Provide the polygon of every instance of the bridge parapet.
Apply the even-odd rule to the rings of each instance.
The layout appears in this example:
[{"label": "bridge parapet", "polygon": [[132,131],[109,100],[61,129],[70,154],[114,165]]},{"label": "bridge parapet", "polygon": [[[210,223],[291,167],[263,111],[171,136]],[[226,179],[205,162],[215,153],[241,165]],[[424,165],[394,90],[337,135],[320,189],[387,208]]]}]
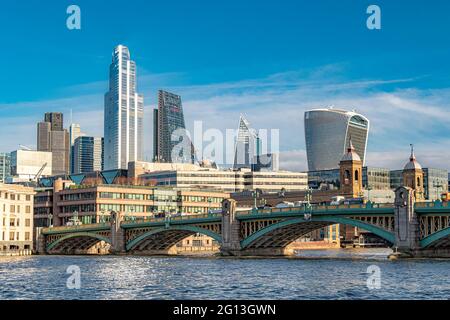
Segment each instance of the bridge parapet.
[{"label": "bridge parapet", "polygon": [[107,223],[101,223],[97,224],[88,224],[72,226],[62,226],[45,228],[44,227],[40,233],[45,234],[66,233],[79,232],[96,229],[107,229],[111,226]]}]

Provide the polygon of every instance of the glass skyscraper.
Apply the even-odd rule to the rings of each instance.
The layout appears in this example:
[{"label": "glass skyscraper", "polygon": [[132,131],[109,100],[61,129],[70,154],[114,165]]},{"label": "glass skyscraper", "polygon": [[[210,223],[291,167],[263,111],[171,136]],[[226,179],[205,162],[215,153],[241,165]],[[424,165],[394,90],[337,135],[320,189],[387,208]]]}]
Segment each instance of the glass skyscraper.
[{"label": "glass skyscraper", "polygon": [[74,169],[74,174],[87,173],[103,170],[103,138],[97,138],[86,136],[81,136],[76,139],[74,143],[73,150],[73,157],[74,161],[73,165]]},{"label": "glass skyscraper", "polygon": [[[160,90],[158,93],[158,109],[154,111],[154,160],[158,162],[177,163],[194,163],[194,149],[191,140],[185,135],[186,131],[181,96],[166,91]],[[173,134],[176,134],[181,140],[174,139]]]},{"label": "glass skyscraper", "polygon": [[235,148],[234,162],[233,169],[237,170],[241,168],[251,168],[253,160],[256,155],[256,150],[255,152],[257,138],[255,133],[250,127],[250,123],[241,114],[240,118],[238,131]]},{"label": "glass skyscraper", "polygon": [[128,162],[142,160],[143,154],[143,128],[144,106],[143,96],[137,93],[136,66],[135,62],[131,60],[129,49],[123,45],[119,45],[114,50],[110,67],[109,90],[105,95],[104,130],[104,165],[106,170],[119,169],[128,169]]},{"label": "glass skyscraper", "polygon": [[74,124],[72,123],[69,128],[70,144],[70,171],[71,173],[75,173],[74,162],[74,145],[75,141],[78,137],[85,136],[85,134],[81,132],[81,128],[79,124]]},{"label": "glass skyscraper", "polygon": [[0,153],[0,183],[5,183],[7,179],[11,176],[11,157],[10,153]]},{"label": "glass skyscraper", "polygon": [[348,111],[330,108],[326,109],[318,109],[305,112],[304,120],[306,147],[309,171],[316,171],[334,169],[338,168],[340,160],[345,151],[346,147],[351,139],[355,148],[356,152],[360,157],[364,166],[369,129],[369,120],[364,116],[353,111]]}]

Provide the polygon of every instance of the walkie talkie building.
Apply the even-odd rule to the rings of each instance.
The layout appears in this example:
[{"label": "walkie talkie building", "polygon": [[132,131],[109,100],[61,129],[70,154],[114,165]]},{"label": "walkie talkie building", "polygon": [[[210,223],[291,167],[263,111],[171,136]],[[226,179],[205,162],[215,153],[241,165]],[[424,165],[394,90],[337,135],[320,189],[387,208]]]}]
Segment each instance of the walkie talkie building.
[{"label": "walkie talkie building", "polygon": [[343,155],[350,139],[351,138],[357,154],[359,155],[364,165],[370,124],[368,119],[362,115],[352,111],[341,110],[332,108],[326,109],[318,109],[305,112],[304,120],[305,134],[305,138],[309,171],[316,171],[334,169],[339,168],[339,162]]}]

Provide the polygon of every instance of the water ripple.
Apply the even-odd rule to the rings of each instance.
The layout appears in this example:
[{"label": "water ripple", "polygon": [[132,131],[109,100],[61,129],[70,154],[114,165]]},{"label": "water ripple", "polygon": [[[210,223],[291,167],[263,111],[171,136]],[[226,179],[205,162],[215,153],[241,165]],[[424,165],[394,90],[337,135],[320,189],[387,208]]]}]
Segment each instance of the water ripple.
[{"label": "water ripple", "polygon": [[[388,252],[381,250],[369,251],[333,251],[329,260],[330,252],[325,251],[302,253],[299,259],[233,259],[207,258],[116,257],[108,256],[98,257],[37,256],[18,258],[0,258],[0,299],[242,299],[378,299],[450,299],[450,279],[448,275],[450,264],[449,260],[425,261],[421,260],[389,262],[386,258]],[[67,275],[66,270],[69,265],[78,265],[81,270],[81,290],[71,290],[66,287]],[[381,271],[381,289],[371,290],[367,287],[367,268],[371,265],[377,265]]]}]

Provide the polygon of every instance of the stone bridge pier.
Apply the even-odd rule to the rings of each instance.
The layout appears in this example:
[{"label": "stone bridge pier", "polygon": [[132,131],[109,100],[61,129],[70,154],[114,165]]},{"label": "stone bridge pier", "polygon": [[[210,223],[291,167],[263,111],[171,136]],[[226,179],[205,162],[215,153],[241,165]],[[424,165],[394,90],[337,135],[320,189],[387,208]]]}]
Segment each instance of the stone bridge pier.
[{"label": "stone bridge pier", "polygon": [[111,214],[110,225],[111,223],[111,244],[110,253],[118,255],[126,253],[125,232],[121,225],[124,219],[123,214],[112,211]]},{"label": "stone bridge pier", "polygon": [[223,200],[222,209],[222,244],[220,250],[222,256],[285,256],[294,254],[293,250],[285,248],[255,248],[243,249],[241,245],[240,222],[236,216],[236,209],[237,205],[235,200],[231,199]]}]

